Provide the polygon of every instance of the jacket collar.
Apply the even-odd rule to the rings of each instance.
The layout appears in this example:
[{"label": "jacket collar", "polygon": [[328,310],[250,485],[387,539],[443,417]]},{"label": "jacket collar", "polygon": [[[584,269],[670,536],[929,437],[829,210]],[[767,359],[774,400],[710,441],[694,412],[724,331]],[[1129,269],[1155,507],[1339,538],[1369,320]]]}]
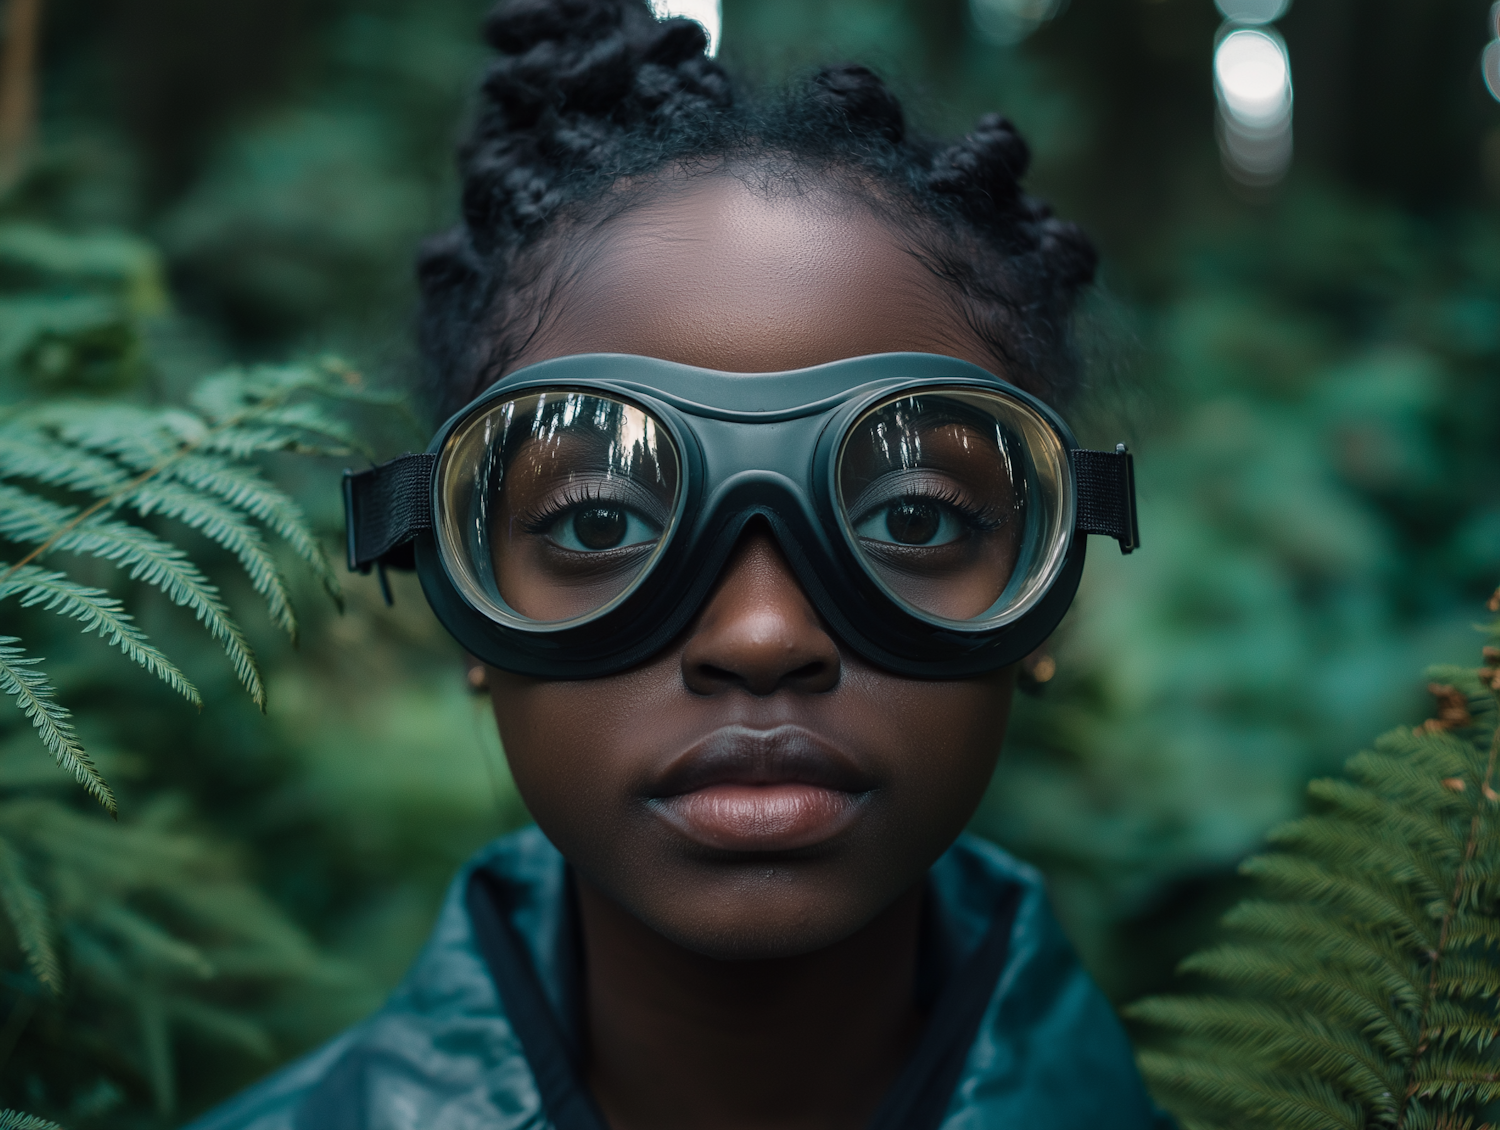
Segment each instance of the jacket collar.
[{"label": "jacket collar", "polygon": [[[491,843],[464,867],[448,892],[433,934],[402,984],[376,1015],[199,1122],[192,1130],[553,1130],[534,1074],[487,968],[465,902],[473,870],[484,867],[507,884],[509,925],[530,958],[542,989],[559,1016],[570,1015],[564,860],[538,829],[532,828]],[[1005,901],[1014,903],[1003,964],[991,983],[974,1039],[962,1057],[940,1130],[996,1130],[1043,1125],[1052,1130],[1167,1130],[1172,1124],[1150,1104],[1139,1079],[1128,1043],[1109,1006],[1080,965],[1049,910],[1038,874],[985,841],[964,835],[930,871],[931,902],[947,943],[959,957],[977,951]]]}]

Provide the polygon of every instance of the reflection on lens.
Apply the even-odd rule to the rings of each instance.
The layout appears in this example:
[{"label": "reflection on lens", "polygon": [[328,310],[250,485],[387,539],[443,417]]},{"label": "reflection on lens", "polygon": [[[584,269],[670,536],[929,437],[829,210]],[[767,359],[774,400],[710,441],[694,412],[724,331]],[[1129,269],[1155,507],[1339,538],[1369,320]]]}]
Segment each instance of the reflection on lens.
[{"label": "reflection on lens", "polygon": [[892,399],[868,412],[852,427],[839,457],[838,486],[843,518],[867,570],[897,599],[933,619],[988,624],[1020,609],[1039,578],[1060,555],[1062,450],[1051,430],[1032,409],[1002,396],[964,390],[947,390]]},{"label": "reflection on lens", "polygon": [[444,553],[489,605],[533,623],[566,623],[595,614],[634,586],[654,560],[676,512],[679,465],[668,435],[650,415],[633,405],[597,395],[563,390],[523,395],[490,408],[457,431],[445,451],[440,475],[445,493]]}]

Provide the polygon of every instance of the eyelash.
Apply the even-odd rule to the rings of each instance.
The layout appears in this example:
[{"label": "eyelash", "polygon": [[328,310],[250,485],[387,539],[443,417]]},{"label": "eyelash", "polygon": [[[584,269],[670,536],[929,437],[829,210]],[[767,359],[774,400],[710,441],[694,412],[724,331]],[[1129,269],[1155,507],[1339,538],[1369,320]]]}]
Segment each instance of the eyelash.
[{"label": "eyelash", "polygon": [[939,490],[919,488],[893,496],[859,517],[858,521],[887,507],[909,500],[932,503],[946,507],[953,512],[965,526],[977,532],[989,533],[999,529],[1009,522],[1015,508],[1002,510],[998,517],[989,517],[997,508],[977,508],[971,505],[962,493],[955,488],[950,487]]},{"label": "eyelash", "polygon": [[[608,499],[588,488],[583,488],[569,488],[561,497],[551,500],[541,507],[526,512],[519,516],[519,524],[526,533],[534,535],[545,534],[564,514],[592,505],[627,510],[633,509],[620,499]],[[647,515],[642,515],[652,522],[657,521]]]}]

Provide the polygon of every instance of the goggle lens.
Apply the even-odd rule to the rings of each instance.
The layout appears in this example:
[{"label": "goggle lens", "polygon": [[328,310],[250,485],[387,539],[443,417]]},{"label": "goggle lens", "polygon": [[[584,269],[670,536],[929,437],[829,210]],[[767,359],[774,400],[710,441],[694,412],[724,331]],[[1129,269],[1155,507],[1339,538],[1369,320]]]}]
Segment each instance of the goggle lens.
[{"label": "goggle lens", "polygon": [[627,402],[580,391],[547,390],[500,402],[466,423],[445,447],[439,478],[446,497],[439,533],[444,555],[480,605],[533,624],[572,624],[597,614],[634,589],[656,560],[679,507],[679,460],[668,432],[649,413]]},{"label": "goggle lens", "polygon": [[1051,581],[1067,543],[1064,510],[1066,455],[1051,428],[1033,411],[1015,400],[978,391],[953,389],[900,396],[873,407],[853,425],[840,453],[837,482],[843,521],[868,572],[896,599],[924,617],[969,625],[1003,623],[1028,608]]}]

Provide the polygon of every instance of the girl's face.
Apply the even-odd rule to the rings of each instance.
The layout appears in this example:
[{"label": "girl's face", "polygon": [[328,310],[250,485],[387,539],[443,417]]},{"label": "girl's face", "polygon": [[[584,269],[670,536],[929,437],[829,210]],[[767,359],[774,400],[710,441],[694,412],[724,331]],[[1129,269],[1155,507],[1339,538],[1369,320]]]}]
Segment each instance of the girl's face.
[{"label": "girl's face", "polygon": [[[968,680],[921,681],[870,666],[834,638],[798,585],[766,526],[750,527],[694,622],[673,644],[641,666],[611,677],[562,683],[488,671],[497,722],[517,785],[536,821],[587,883],[665,937],[695,952],[722,958],[788,957],[827,946],[856,932],[916,884],[969,820],[994,769],[1010,706],[1012,669]],[[818,193],[763,197],[727,175],[689,181],[602,229],[516,364],[587,352],[633,353],[727,371],[781,371],[863,354],[916,351],[956,356],[993,369],[995,364],[937,281],[885,223],[863,209]]]}]

